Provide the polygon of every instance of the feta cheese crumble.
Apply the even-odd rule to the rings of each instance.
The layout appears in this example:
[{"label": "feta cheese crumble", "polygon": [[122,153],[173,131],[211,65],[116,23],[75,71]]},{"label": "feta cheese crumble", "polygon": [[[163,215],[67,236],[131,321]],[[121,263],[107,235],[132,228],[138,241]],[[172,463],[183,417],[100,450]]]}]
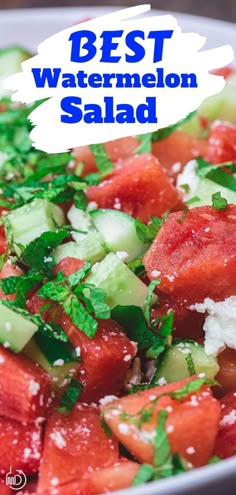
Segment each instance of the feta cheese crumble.
[{"label": "feta cheese crumble", "polygon": [[[197,164],[196,160],[190,160],[185,166],[182,172],[178,175],[176,184],[178,189],[180,190],[182,194],[185,201],[186,201],[193,197],[194,196],[199,184],[200,180],[196,172],[197,170]],[[185,185],[187,184],[189,188],[187,192],[181,186]]]},{"label": "feta cheese crumble", "polygon": [[209,355],[216,355],[227,346],[233,349],[236,349],[236,296],[231,296],[223,301],[217,302],[209,298],[206,298],[203,303],[197,303],[189,308],[200,313],[208,312],[203,328],[205,332],[205,352]]}]

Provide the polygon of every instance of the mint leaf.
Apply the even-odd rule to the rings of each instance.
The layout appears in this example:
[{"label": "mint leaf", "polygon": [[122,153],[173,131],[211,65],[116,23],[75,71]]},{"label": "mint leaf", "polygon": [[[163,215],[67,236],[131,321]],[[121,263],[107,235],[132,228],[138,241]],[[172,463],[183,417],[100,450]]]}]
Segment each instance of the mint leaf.
[{"label": "mint leaf", "polygon": [[0,255],[0,271],[1,271],[8,258],[8,257],[7,253],[2,253],[4,254]]},{"label": "mint leaf", "polygon": [[135,155],[136,154],[150,153],[152,148],[152,133],[147,133],[145,134],[139,135],[138,138],[141,142],[141,143],[135,151]]},{"label": "mint leaf", "polygon": [[111,316],[125,331],[130,340],[137,342],[140,350],[146,349],[152,345],[156,345],[155,344],[157,337],[150,331],[148,327],[142,310],[140,307],[132,306],[117,306],[112,309]]},{"label": "mint leaf", "polygon": [[96,164],[97,167],[99,171],[102,176],[106,175],[110,173],[114,170],[114,166],[105,150],[104,145],[102,144],[93,144],[89,146],[93,154]]},{"label": "mint leaf", "polygon": [[192,111],[194,112],[189,113],[185,118],[174,124],[164,128],[158,130],[152,133],[152,141],[155,142],[162,140],[166,138],[171,134],[181,125],[188,121],[195,116],[196,112],[197,111]]},{"label": "mint leaf", "polygon": [[169,441],[167,436],[166,429],[166,423],[168,415],[167,411],[165,410],[160,410],[158,413],[158,424],[156,428],[154,442],[154,465],[155,467],[163,465],[171,454]]},{"label": "mint leaf", "polygon": [[139,469],[136,475],[135,476],[131,486],[133,487],[141,485],[149,481],[153,478],[154,473],[154,469],[152,465],[146,464],[142,464]]},{"label": "mint leaf", "polygon": [[191,376],[196,374],[196,372],[192,356],[192,354],[190,353],[185,356],[185,361],[186,361],[190,377]]},{"label": "mint leaf", "polygon": [[39,283],[43,280],[43,275],[33,270],[29,270],[28,273],[17,276],[12,276],[0,280],[0,284],[3,292],[8,295],[11,294],[17,294],[14,302],[16,306],[24,308],[25,304],[27,300],[29,291]]},{"label": "mint leaf", "polygon": [[227,207],[228,203],[226,199],[221,196],[221,192],[217,192],[212,195],[212,207],[217,210],[223,210]]},{"label": "mint leaf", "polygon": [[73,199],[74,199],[74,203],[75,207],[84,211],[86,211],[86,210],[88,203],[88,199],[84,191],[80,190],[81,191],[76,191],[76,192]]},{"label": "mint leaf", "polygon": [[[201,178],[207,178],[212,181],[224,187],[236,192],[236,179],[234,175],[232,175],[236,173],[236,166],[233,162],[229,162],[216,165],[211,164],[201,158],[197,158],[196,160],[198,167],[197,171],[197,175]],[[227,173],[225,169],[228,169],[232,174]]]},{"label": "mint leaf", "polygon": [[89,299],[93,310],[96,317],[102,319],[109,319],[111,315],[111,311],[109,306],[106,303],[106,293],[101,289],[96,287],[91,284],[84,284],[85,288],[83,292],[89,291]]},{"label": "mint leaf", "polygon": [[72,377],[70,384],[63,394],[60,401],[57,411],[61,413],[67,413],[71,411],[76,403],[81,393],[83,387],[81,383],[77,380],[73,378]]},{"label": "mint leaf", "polygon": [[139,219],[135,219],[135,226],[137,235],[142,242],[151,244],[155,238],[161,227],[165,221],[169,214],[169,212],[166,212],[168,213],[161,218],[157,217],[151,217],[149,225],[142,223]]},{"label": "mint leaf", "polygon": [[63,240],[69,236],[69,232],[61,230],[62,231],[54,232],[49,231],[42,234],[36,239],[29,243],[23,252],[21,256],[24,263],[28,266],[42,273],[51,275],[56,264],[55,260],[51,253],[55,248],[61,244]]},{"label": "mint leaf", "polygon": [[74,294],[65,300],[63,306],[65,312],[70,318],[75,325],[91,339],[95,336],[97,331],[98,323],[87,311],[83,305]]},{"label": "mint leaf", "polygon": [[151,307],[153,303],[153,296],[155,288],[159,285],[160,285],[161,281],[157,279],[153,279],[149,285],[148,290],[147,296],[145,302],[145,306],[144,315],[147,321],[150,322],[150,315]]}]

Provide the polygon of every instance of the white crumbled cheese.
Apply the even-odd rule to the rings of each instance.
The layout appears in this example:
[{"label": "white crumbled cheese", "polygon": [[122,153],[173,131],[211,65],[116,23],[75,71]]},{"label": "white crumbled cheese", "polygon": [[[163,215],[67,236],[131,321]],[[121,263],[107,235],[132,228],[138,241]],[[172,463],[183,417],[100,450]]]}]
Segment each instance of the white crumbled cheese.
[{"label": "white crumbled cheese", "polygon": [[9,348],[11,344],[7,341],[3,343],[3,347],[5,348]]},{"label": "white crumbled cheese", "polygon": [[200,313],[208,312],[203,328],[205,332],[205,352],[209,355],[216,355],[227,346],[236,350],[236,296],[231,296],[223,301],[217,302],[209,298],[206,298],[203,303],[197,303],[189,308]]},{"label": "white crumbled cheese", "polygon": [[129,256],[129,254],[127,252],[123,251],[118,251],[115,253],[118,258],[122,261],[126,260]]},{"label": "white crumbled cheese", "polygon": [[114,203],[113,208],[119,210],[121,209],[121,204],[119,198],[115,198],[114,201]]},{"label": "white crumbled cheese", "polygon": [[159,277],[161,274],[161,272],[157,270],[153,270],[151,273],[151,276],[154,277]]},{"label": "white crumbled cheese", "polygon": [[174,430],[174,426],[172,425],[168,425],[166,429],[167,433],[172,433]]},{"label": "white crumbled cheese", "polygon": [[157,381],[157,385],[162,386],[167,384],[167,382],[165,378],[163,377],[162,377]]},{"label": "white crumbled cheese", "polygon": [[25,448],[24,451],[23,456],[24,460],[26,460],[30,457],[32,450],[29,448]]},{"label": "white crumbled cheese", "polygon": [[2,364],[6,361],[5,360],[1,355],[0,357],[0,364]]},{"label": "white crumbled cheese", "polygon": [[117,397],[113,395],[108,395],[104,397],[99,400],[99,402],[101,405],[102,406],[103,406],[117,399]]},{"label": "white crumbled cheese", "polygon": [[169,413],[173,412],[173,407],[171,406],[167,406],[166,409],[167,412]]},{"label": "white crumbled cheese", "polygon": [[236,423],[236,411],[234,408],[231,412],[223,417],[220,422],[220,426],[232,425],[232,424]]},{"label": "white crumbled cheese", "polygon": [[132,357],[131,354],[127,354],[123,359],[126,363],[127,362],[130,360],[131,360]]},{"label": "white crumbled cheese", "polygon": [[52,257],[44,257],[43,261],[45,262],[43,263],[47,263],[52,261]]},{"label": "white crumbled cheese", "polygon": [[81,349],[79,346],[75,348],[75,352],[77,357],[80,357],[81,355]]},{"label": "white crumbled cheese", "polygon": [[[197,164],[196,160],[190,160],[185,166],[183,170],[177,177],[177,179],[176,184],[178,189],[182,192],[184,200],[188,200],[194,196],[199,184],[200,179],[196,173],[197,169]],[[186,183],[189,187],[189,191],[185,191],[181,186],[182,185],[186,185]]]},{"label": "white crumbled cheese", "polygon": [[63,359],[58,359],[53,362],[53,366],[63,366],[65,363]]},{"label": "white crumbled cheese", "polygon": [[193,447],[189,447],[186,449],[186,453],[190,455],[194,454],[195,452],[195,448]]},{"label": "white crumbled cheese", "polygon": [[40,384],[33,380],[30,380],[29,383],[29,392],[31,396],[33,396],[37,395],[39,390],[40,390]]},{"label": "white crumbled cheese", "polygon": [[59,479],[55,477],[53,478],[52,478],[50,483],[51,483],[52,486],[57,486],[59,483]]},{"label": "white crumbled cheese", "polygon": [[120,433],[126,435],[129,433],[129,427],[128,425],[124,423],[120,423],[118,427]]},{"label": "white crumbled cheese", "polygon": [[98,208],[98,204],[94,201],[92,201],[88,203],[87,208],[88,211],[94,210]]},{"label": "white crumbled cheese", "polygon": [[181,166],[181,162],[177,162],[172,165],[172,170],[175,174],[176,173],[180,172],[182,164]]},{"label": "white crumbled cheese", "polygon": [[59,431],[53,433],[52,434],[51,432],[50,437],[53,441],[54,439],[55,444],[59,449],[63,449],[66,445],[66,441],[65,439]]},{"label": "white crumbled cheese", "polygon": [[198,376],[200,378],[204,378],[206,375],[206,373],[202,372],[203,373],[199,373]]},{"label": "white crumbled cheese", "polygon": [[5,326],[5,330],[8,332],[12,330],[12,324],[10,322],[6,322],[4,326]]}]

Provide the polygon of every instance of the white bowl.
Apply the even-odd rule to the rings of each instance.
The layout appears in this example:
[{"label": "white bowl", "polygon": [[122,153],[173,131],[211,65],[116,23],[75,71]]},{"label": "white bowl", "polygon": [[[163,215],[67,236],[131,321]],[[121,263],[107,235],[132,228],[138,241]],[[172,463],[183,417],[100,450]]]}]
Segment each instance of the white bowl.
[{"label": "white bowl", "polygon": [[[38,44],[46,38],[84,18],[98,16],[119,9],[110,7],[81,7],[76,8],[58,8],[40,9],[0,11],[0,47],[12,44],[20,44],[29,49],[36,50]],[[225,461],[189,472],[185,474],[122,491],[115,494],[123,495],[236,495],[236,457]],[[231,43],[236,53],[236,25],[226,22],[188,15],[172,13],[178,20],[183,30],[187,32],[192,31],[207,36],[207,47],[211,48]],[[159,11],[160,15],[165,12]]]}]

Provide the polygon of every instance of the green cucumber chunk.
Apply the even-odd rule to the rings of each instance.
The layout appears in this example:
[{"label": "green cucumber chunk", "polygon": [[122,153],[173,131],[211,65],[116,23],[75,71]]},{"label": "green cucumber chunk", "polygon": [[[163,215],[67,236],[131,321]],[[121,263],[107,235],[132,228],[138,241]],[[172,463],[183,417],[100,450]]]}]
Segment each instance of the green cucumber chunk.
[{"label": "green cucumber chunk", "polygon": [[37,331],[38,329],[37,325],[27,319],[22,315],[16,312],[12,309],[6,306],[0,302],[0,343],[4,345],[12,350],[16,352],[21,352],[27,343]]},{"label": "green cucumber chunk", "polygon": [[[144,308],[148,290],[148,288],[114,253],[109,253],[99,264],[95,265],[94,269],[91,275],[87,278],[87,282],[95,285],[96,287],[101,288],[106,292],[107,296],[106,303],[112,308],[121,305],[132,305]],[[155,302],[155,296],[152,301]]]},{"label": "green cucumber chunk", "polygon": [[189,209],[197,206],[212,205],[212,195],[217,192],[220,192],[222,197],[226,199],[228,203],[232,204],[236,204],[236,192],[218,184],[215,182],[206,178],[198,180],[200,181],[195,191],[194,196],[200,197],[200,200],[189,204]]},{"label": "green cucumber chunk", "polygon": [[231,123],[236,124],[236,74],[234,74],[227,79],[224,89],[218,94],[208,98],[201,104],[198,110],[198,114],[202,117],[204,117],[210,120],[226,120]]},{"label": "green cucumber chunk", "polygon": [[142,256],[146,252],[149,247],[149,245],[142,242],[137,236],[134,218],[127,214],[116,210],[108,209],[98,209],[90,212],[90,216],[93,223],[102,236],[110,251],[127,253],[126,261],[129,262],[134,260]]},{"label": "green cucumber chunk", "polygon": [[[43,199],[36,199],[30,203],[10,212],[6,217],[7,221],[6,225],[8,243],[13,244],[15,249],[18,245],[27,246],[32,241],[38,237],[43,233],[49,231],[57,231],[58,226],[62,226],[65,222],[65,219],[63,211],[60,207]],[[18,251],[22,250],[18,246]]]},{"label": "green cucumber chunk", "polygon": [[96,229],[93,224],[90,216],[88,212],[82,210],[77,208],[73,205],[70,209],[67,215],[68,219],[71,223],[72,227],[81,232],[73,232],[72,230],[72,238],[77,242],[78,242],[85,238],[88,233],[91,232],[96,232]]},{"label": "green cucumber chunk", "polygon": [[80,365],[80,362],[74,351],[74,358],[70,349],[58,341],[50,342],[50,339],[42,334],[37,334],[31,339],[25,347],[23,352],[31,359],[39,364],[52,378],[52,388],[56,391],[61,391],[64,386],[68,385],[70,379],[76,375]]},{"label": "green cucumber chunk", "polygon": [[21,71],[21,63],[23,62],[32,56],[30,53],[23,48],[19,46],[12,46],[0,49],[0,98],[8,95],[11,93],[2,83],[7,77],[13,74],[17,73]]},{"label": "green cucumber chunk", "polygon": [[186,355],[191,355],[196,374],[204,373],[206,378],[214,378],[217,374],[219,370],[219,366],[216,357],[207,355],[204,350],[204,346],[195,342],[188,342],[184,341],[173,344],[170,348],[165,351],[158,364],[157,370],[155,373],[155,383],[162,378],[164,378],[168,384],[174,382],[187,378],[190,374],[186,360]]},{"label": "green cucumber chunk", "polygon": [[79,242],[69,242],[57,247],[53,252],[56,262],[59,263],[63,259],[67,257],[75,258],[86,261],[89,261],[93,264],[102,260],[106,256],[106,251],[104,245],[104,241],[99,233],[94,232],[87,235],[84,239]]}]

